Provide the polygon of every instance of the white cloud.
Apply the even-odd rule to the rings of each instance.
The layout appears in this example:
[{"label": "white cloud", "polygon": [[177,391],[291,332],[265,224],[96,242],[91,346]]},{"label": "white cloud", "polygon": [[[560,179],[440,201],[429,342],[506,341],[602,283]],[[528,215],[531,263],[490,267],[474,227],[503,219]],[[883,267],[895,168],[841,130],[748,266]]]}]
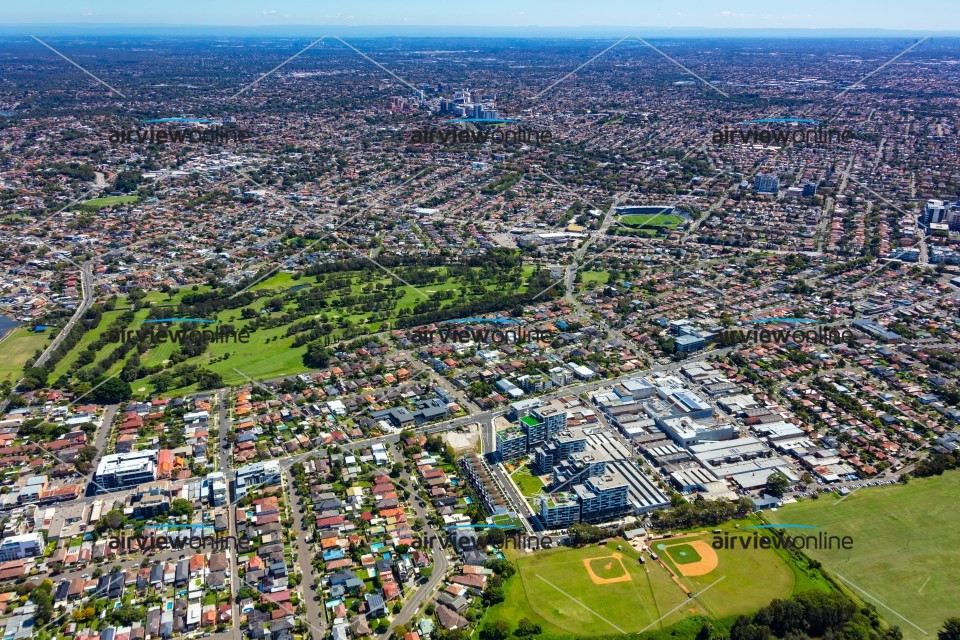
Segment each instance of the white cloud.
[{"label": "white cloud", "polygon": [[263,14],[261,15],[273,15],[277,13],[277,11],[273,10],[264,10],[260,12]]}]

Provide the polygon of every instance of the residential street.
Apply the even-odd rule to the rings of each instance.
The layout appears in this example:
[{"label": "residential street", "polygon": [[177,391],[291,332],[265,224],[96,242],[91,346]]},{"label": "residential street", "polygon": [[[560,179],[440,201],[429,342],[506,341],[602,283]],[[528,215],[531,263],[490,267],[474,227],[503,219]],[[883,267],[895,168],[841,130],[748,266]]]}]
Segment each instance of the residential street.
[{"label": "residential street", "polygon": [[[307,522],[307,518],[312,516],[312,512],[308,506],[306,514],[300,512],[305,503],[303,499],[296,490],[293,476],[289,468],[284,471],[287,475],[287,484],[293,522],[297,560],[302,576],[300,587],[306,611],[306,615],[304,621],[314,636],[314,640],[321,640],[326,634],[326,624],[323,606],[322,589],[313,590],[313,584],[316,577],[313,571],[312,562],[316,554],[313,545],[306,540],[308,530],[311,524]],[[314,600],[315,595],[319,597],[320,601]]]},{"label": "residential street", "polygon": [[[406,625],[416,614],[422,605],[433,593],[443,579],[450,566],[449,562],[444,549],[437,547],[432,550],[433,563],[432,568],[432,574],[427,584],[419,587],[414,594],[405,603],[400,613],[395,616],[391,623],[390,629],[398,625]],[[410,503],[417,517],[424,522],[423,535],[430,539],[439,539],[441,534],[437,533],[430,524],[426,508],[419,506],[418,495],[411,495]],[[389,449],[394,461],[404,464],[405,460],[400,450],[394,445],[390,445]],[[411,478],[405,469],[400,476],[401,485],[412,486]],[[390,630],[381,636],[382,640],[390,637]]]}]

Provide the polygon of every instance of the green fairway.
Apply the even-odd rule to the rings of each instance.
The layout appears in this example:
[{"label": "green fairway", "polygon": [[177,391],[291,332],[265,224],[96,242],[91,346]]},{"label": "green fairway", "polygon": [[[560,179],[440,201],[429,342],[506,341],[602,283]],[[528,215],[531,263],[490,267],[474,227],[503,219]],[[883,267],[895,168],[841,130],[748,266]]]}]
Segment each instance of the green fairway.
[{"label": "green fairway", "polygon": [[34,356],[37,350],[42,351],[49,343],[49,336],[53,330],[49,329],[43,332],[32,332],[32,326],[28,327],[21,326],[9,331],[0,342],[0,381],[8,380],[15,383],[23,376],[23,368],[26,361]]},{"label": "green fairway", "polygon": [[786,506],[769,514],[770,521],[819,525],[828,535],[851,536],[853,549],[811,550],[807,554],[823,563],[826,570],[864,602],[871,603],[888,622],[898,625],[909,640],[933,636],[948,616],[957,615],[957,604],[960,600],[960,515],[955,501],[960,492],[960,472],[947,472],[943,476],[912,480],[909,484],[865,488],[842,500],[828,493],[818,500],[807,500]]},{"label": "green fairway", "polygon": [[677,564],[687,564],[699,562],[703,559],[689,544],[680,544],[668,547],[666,550],[672,560]]},{"label": "green fairway", "polygon": [[[95,342],[123,312],[119,310],[104,312],[99,325],[95,328],[83,334],[77,345],[62,358],[56,365],[49,377],[50,380],[55,380],[68,372],[72,364],[76,361],[89,345]],[[102,358],[106,353],[98,353],[97,359]],[[117,346],[111,343],[109,347],[111,350]]]},{"label": "green fairway", "polygon": [[638,214],[634,215],[622,215],[616,219],[622,224],[631,227],[665,227],[674,228],[684,221],[682,217],[670,214]]},{"label": "green fairway", "polygon": [[[404,284],[376,270],[346,271],[328,275],[299,275],[279,270],[249,288],[257,296],[242,308],[225,308],[207,317],[221,325],[231,325],[238,331],[249,330],[247,342],[232,341],[209,344],[202,354],[177,361],[180,347],[171,341],[152,345],[140,355],[141,367],[148,368],[162,367],[168,372],[191,367],[221,375],[224,384],[231,385],[310,371],[303,361],[308,346],[301,335],[324,324],[326,333],[322,338],[331,342],[378,333],[388,328],[401,317],[464,305],[487,294],[508,290],[525,292],[535,269],[533,265],[524,265],[494,275],[480,267],[441,266],[425,269],[399,268],[411,282]],[[104,312],[100,325],[83,336],[76,347],[57,363],[51,379],[106,360],[116,348],[115,342],[99,344],[80,361],[81,353],[96,341],[120,314],[129,309],[132,301],[127,298],[119,301],[115,310]],[[122,328],[132,330],[139,328],[150,312],[147,306],[165,307],[172,315],[193,315],[177,308],[181,304],[194,305],[211,291],[208,286],[191,286],[168,293],[150,291],[142,302],[134,320]],[[153,379],[159,372],[130,382],[138,397],[153,391]],[[122,371],[133,352],[129,351],[126,356],[105,367],[104,374],[111,375]],[[169,391],[193,391],[196,385],[178,386],[189,379],[177,374]],[[313,289],[327,287],[323,296],[314,295]],[[528,480],[531,487],[540,481],[530,476]]]},{"label": "green fairway", "polygon": [[108,206],[119,204],[133,203],[139,200],[138,196],[108,196],[104,197],[96,198],[84,202],[81,206],[85,208],[94,209],[99,209]]}]

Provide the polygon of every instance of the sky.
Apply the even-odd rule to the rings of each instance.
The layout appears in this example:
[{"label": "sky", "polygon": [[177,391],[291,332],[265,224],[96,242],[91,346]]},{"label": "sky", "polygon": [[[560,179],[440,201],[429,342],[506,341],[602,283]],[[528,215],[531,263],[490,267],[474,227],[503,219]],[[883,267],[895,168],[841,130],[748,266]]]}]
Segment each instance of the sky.
[{"label": "sky", "polygon": [[36,2],[4,1],[0,22],[7,24],[55,24],[228,25],[237,26],[304,25],[362,26],[379,25],[413,26],[578,27],[583,26],[733,28],[862,28],[960,30],[960,0],[795,0],[789,3],[772,0],[348,0],[43,0]]}]

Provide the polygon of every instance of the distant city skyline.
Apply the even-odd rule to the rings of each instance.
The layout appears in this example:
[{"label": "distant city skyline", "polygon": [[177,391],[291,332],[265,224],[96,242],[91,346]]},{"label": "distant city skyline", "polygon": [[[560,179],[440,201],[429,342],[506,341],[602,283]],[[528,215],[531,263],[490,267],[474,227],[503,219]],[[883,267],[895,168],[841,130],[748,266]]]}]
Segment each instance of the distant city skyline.
[{"label": "distant city skyline", "polygon": [[218,3],[175,0],[149,4],[117,3],[113,0],[50,0],[4,8],[6,26],[21,24],[126,25],[188,25],[260,27],[290,25],[432,27],[492,27],[523,28],[632,27],[730,29],[857,29],[861,28],[903,30],[928,29],[940,31],[960,29],[960,8],[955,0],[918,0],[893,6],[868,0],[851,0],[841,3],[830,0],[809,0],[784,6],[764,0],[676,0],[669,3],[649,1],[603,0],[586,3],[563,0],[488,0],[481,5],[443,4],[428,0],[366,0],[362,3],[333,0],[319,4],[305,0],[236,0],[226,7]]}]

